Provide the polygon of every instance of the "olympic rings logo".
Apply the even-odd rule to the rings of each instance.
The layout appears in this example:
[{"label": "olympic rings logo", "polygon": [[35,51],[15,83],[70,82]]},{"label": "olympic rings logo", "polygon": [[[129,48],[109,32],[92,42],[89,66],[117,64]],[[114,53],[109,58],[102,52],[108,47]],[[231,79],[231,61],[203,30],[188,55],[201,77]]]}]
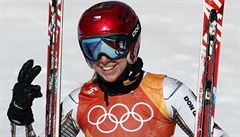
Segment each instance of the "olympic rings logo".
[{"label": "olympic rings logo", "polygon": [[[90,110],[87,117],[89,123],[96,126],[99,131],[103,133],[111,133],[117,129],[118,125],[120,125],[122,129],[123,129],[128,132],[135,132],[142,128],[144,122],[150,121],[153,117],[153,110],[149,104],[142,102],[138,102],[140,103],[137,103],[132,107],[131,112],[127,106],[121,103],[118,103],[112,106],[109,110],[109,112],[107,112],[105,108],[103,106],[97,105],[90,109]],[[135,108],[138,106],[146,106],[150,111],[150,115],[147,119],[143,119],[143,117],[139,114],[135,112]],[[133,119],[141,123],[140,124],[138,127],[137,127],[133,129],[129,129],[127,128],[122,124],[124,123],[129,119],[130,115],[131,115]],[[96,122],[91,121],[90,116],[91,112],[95,109],[102,109],[104,113],[96,120]],[[107,118],[116,125],[111,129],[109,130],[104,130],[100,128],[100,126],[106,119]],[[115,115],[111,113],[114,108],[116,108],[117,107],[123,107],[127,112],[123,114],[120,118],[119,120]]]}]

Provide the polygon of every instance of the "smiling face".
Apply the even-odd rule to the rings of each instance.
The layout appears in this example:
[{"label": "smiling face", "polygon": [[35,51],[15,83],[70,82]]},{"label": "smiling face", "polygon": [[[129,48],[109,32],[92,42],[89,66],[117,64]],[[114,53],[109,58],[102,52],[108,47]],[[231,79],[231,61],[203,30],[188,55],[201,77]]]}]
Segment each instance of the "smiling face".
[{"label": "smiling face", "polygon": [[96,62],[89,61],[89,62],[92,67],[105,81],[109,82],[113,82],[117,80],[117,79],[123,72],[127,66],[127,60],[126,58],[122,58],[114,60],[111,60],[109,59],[105,56],[101,56],[101,58]]}]

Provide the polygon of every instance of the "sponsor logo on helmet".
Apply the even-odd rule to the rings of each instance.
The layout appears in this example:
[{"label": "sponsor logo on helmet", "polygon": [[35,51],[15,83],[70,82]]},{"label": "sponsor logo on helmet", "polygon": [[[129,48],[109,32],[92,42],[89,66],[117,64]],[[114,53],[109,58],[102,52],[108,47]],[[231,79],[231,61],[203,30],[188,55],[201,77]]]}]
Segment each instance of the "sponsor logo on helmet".
[{"label": "sponsor logo on helmet", "polygon": [[138,23],[135,29],[132,33],[132,37],[134,38],[140,29],[140,25]]}]

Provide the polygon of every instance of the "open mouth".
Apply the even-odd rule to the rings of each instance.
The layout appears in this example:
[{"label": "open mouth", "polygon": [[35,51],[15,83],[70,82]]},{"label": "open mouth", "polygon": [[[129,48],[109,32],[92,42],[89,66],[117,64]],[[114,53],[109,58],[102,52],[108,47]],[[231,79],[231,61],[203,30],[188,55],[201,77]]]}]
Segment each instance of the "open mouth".
[{"label": "open mouth", "polygon": [[115,68],[117,65],[112,65],[114,66],[108,66],[100,67],[105,71],[109,71]]}]

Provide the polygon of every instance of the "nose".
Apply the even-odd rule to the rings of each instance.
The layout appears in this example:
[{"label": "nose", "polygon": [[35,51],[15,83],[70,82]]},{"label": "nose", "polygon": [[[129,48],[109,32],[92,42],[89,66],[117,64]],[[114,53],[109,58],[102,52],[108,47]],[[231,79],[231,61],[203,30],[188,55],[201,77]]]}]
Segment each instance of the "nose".
[{"label": "nose", "polygon": [[99,62],[104,63],[102,64],[109,62],[111,60],[108,58],[104,55],[103,54],[100,58]]}]

